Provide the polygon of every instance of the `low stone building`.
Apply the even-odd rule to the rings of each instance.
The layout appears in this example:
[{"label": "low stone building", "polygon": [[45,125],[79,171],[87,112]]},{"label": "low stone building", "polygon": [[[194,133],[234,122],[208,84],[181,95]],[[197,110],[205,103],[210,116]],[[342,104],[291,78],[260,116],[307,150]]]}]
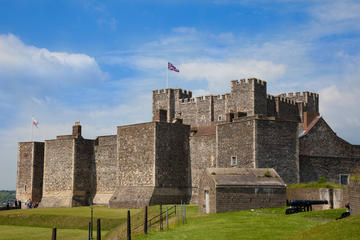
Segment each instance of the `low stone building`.
[{"label": "low stone building", "polygon": [[286,185],[274,169],[256,168],[207,168],[200,181],[199,188],[199,211],[209,213],[213,213],[244,210],[246,209],[269,208],[280,207],[286,205]]}]

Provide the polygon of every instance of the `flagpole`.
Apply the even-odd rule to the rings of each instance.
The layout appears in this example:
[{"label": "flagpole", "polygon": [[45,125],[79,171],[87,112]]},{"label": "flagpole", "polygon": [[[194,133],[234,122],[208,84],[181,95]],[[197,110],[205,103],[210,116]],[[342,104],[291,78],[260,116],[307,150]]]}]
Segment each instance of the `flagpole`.
[{"label": "flagpole", "polygon": [[168,88],[168,67],[167,65],[166,72],[166,88]]},{"label": "flagpole", "polygon": [[31,137],[31,141],[33,141],[33,124],[34,126],[33,121],[34,118],[32,116],[32,126]]}]

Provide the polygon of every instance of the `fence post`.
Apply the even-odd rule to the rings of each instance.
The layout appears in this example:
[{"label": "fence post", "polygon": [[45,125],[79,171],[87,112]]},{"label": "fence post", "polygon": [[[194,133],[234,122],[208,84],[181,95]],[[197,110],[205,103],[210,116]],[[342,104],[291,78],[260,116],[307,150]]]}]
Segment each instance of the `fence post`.
[{"label": "fence post", "polygon": [[162,209],[162,205],[160,202],[160,231],[163,230],[163,222]]},{"label": "fence post", "polygon": [[56,227],[52,229],[52,240],[56,240],[56,230],[57,232],[56,228]]},{"label": "fence post", "polygon": [[[175,211],[177,212],[177,217],[178,227],[180,224],[180,211],[179,210]],[[177,206],[176,205],[176,207],[177,207]]]},{"label": "fence post", "polygon": [[184,205],[182,205],[182,220],[183,226],[185,224],[184,211]]},{"label": "fence post", "polygon": [[100,226],[101,222],[100,224],[100,219],[97,219],[97,236],[96,240],[101,240],[101,224]]},{"label": "fence post", "polygon": [[128,210],[127,215],[127,240],[131,240],[131,225],[130,214],[130,210]]},{"label": "fence post", "polygon": [[184,204],[184,212],[185,220],[185,224],[187,224],[187,220],[186,211],[186,204]]},{"label": "fence post", "polygon": [[93,207],[91,204],[90,208],[91,206],[91,226],[90,239],[93,240]]},{"label": "fence post", "polygon": [[144,225],[144,234],[147,234],[148,228],[148,222],[147,224],[148,220],[148,208],[149,207],[145,206],[145,210]]},{"label": "fence post", "polygon": [[88,235],[88,239],[91,240],[91,233],[90,235],[91,229],[91,222],[89,222]]},{"label": "fence post", "polygon": [[168,219],[168,207],[166,207],[166,224],[167,230],[169,230]]}]

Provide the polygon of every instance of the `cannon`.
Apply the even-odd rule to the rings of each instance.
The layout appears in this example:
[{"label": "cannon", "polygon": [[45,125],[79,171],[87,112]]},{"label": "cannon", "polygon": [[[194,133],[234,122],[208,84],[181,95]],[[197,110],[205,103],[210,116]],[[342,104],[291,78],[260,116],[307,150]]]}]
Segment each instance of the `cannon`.
[{"label": "cannon", "polygon": [[300,212],[311,211],[312,211],[312,205],[328,204],[328,201],[326,200],[291,200],[289,203],[290,208],[286,209],[285,214],[292,214]]}]

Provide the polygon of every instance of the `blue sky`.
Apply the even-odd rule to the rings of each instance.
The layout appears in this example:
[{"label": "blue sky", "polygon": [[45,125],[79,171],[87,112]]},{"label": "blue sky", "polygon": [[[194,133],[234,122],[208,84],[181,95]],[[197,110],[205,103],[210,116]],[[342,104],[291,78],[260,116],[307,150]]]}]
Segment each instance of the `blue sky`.
[{"label": "blue sky", "polygon": [[338,135],[355,144],[360,144],[360,20],[360,1],[260,1],[215,0],[211,1],[76,1],[16,1],[1,1],[0,16],[0,134],[0,189],[15,189],[16,179],[17,142],[31,140],[31,116],[39,120],[39,128],[34,130],[34,140],[52,139],[57,135],[70,133],[74,121],[80,121],[83,126],[83,136],[91,138],[101,135],[114,134],[118,125],[147,121],[151,120],[151,90],[165,87],[167,61],[171,62],[180,69],[180,73],[169,72],[169,85],[193,91],[195,95],[213,94],[228,92],[230,80],[251,77],[258,77],[268,82],[268,94],[308,90],[320,93],[320,112]]}]

